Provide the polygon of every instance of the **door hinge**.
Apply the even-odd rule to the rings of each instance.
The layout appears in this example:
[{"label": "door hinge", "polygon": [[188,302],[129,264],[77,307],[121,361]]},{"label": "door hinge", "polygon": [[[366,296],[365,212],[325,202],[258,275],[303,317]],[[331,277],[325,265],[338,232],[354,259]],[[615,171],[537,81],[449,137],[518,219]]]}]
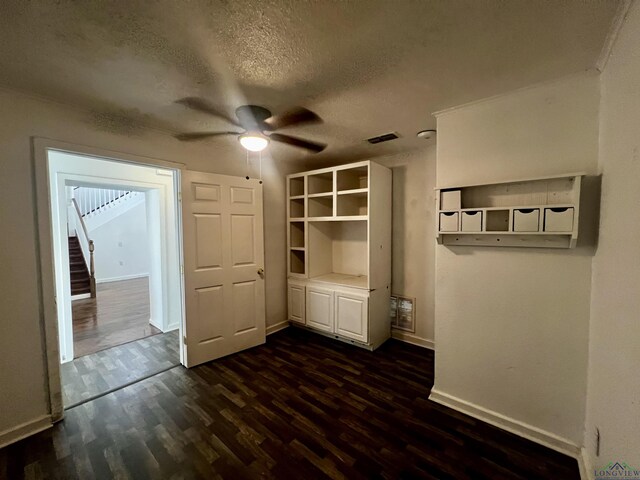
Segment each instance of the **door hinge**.
[{"label": "door hinge", "polygon": [[180,269],[182,275],[184,275],[184,266],[185,265],[181,264]]},{"label": "door hinge", "polygon": [[178,191],[178,202],[182,202],[182,192],[180,191]]},{"label": "door hinge", "polygon": [[187,343],[187,337],[185,336],[183,336],[183,344],[186,345]]}]

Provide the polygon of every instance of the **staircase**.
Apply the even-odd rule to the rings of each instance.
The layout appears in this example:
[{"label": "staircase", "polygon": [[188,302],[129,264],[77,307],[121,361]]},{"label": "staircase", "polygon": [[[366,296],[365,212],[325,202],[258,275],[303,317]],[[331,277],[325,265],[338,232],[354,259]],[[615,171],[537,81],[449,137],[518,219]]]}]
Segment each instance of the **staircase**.
[{"label": "staircase", "polygon": [[69,245],[70,275],[71,273],[71,295],[77,295],[91,293],[91,280],[87,265],[83,255],[79,241],[77,237],[74,236],[68,237]]}]

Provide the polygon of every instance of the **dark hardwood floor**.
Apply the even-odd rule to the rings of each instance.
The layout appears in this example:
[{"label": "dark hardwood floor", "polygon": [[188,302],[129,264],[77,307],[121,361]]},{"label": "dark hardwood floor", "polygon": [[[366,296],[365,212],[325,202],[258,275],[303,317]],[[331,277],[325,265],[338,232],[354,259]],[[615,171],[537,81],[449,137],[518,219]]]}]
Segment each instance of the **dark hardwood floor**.
[{"label": "dark hardwood floor", "polygon": [[61,373],[63,400],[63,404],[66,408],[95,397],[117,388],[122,387],[134,381],[142,379],[166,369],[180,364],[179,343],[179,331],[163,333],[131,342],[77,358],[61,365]]},{"label": "dark hardwood floor", "polygon": [[433,352],[391,340],[375,352],[369,352],[303,331],[290,328],[269,337],[265,345],[188,370],[180,366],[67,411],[65,420],[53,428],[0,450],[0,478],[129,479],[248,479],[252,478],[303,479],[429,478],[434,479],[579,479],[577,461],[427,400],[433,381]]},{"label": "dark hardwood floor", "polygon": [[150,313],[149,290],[148,277],[105,283],[97,285],[97,298],[77,300],[72,303],[74,350],[75,358],[90,354],[128,342],[161,333],[159,329],[149,324]]}]

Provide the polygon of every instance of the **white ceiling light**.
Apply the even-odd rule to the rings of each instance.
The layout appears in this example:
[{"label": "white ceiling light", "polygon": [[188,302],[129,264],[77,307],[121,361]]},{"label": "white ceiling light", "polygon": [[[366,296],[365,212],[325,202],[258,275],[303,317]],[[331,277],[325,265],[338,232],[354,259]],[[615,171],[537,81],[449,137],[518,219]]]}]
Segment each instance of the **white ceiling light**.
[{"label": "white ceiling light", "polygon": [[238,137],[239,141],[244,148],[250,151],[254,152],[258,152],[263,150],[268,146],[269,140],[266,136],[260,133],[256,132],[248,132],[243,134]]},{"label": "white ceiling light", "polygon": [[435,136],[436,134],[436,130],[432,129],[426,129],[428,130],[424,130],[417,132],[416,136],[423,139],[429,139]]}]

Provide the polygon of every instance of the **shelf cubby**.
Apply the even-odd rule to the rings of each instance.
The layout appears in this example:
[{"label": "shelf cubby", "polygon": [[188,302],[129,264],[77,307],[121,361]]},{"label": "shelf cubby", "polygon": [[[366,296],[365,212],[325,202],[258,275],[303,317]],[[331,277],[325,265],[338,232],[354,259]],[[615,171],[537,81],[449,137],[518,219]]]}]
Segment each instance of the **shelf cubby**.
[{"label": "shelf cubby", "polygon": [[308,198],[308,218],[319,217],[329,217],[333,216],[333,196],[323,196],[321,197],[314,197]]},{"label": "shelf cubby", "polygon": [[298,247],[305,247],[305,223],[301,222],[292,221],[290,224],[290,236],[289,240],[291,248]]},{"label": "shelf cubby", "polygon": [[325,172],[316,174],[308,175],[307,179],[308,185],[308,190],[307,194],[310,195],[324,193],[329,193],[333,192],[333,172]]},{"label": "shelf cubby", "polygon": [[334,274],[357,277],[366,277],[368,273],[368,238],[367,223],[358,221],[339,221],[335,222],[309,222],[309,274],[311,278]]},{"label": "shelf cubby", "polygon": [[510,216],[510,209],[497,209],[495,210],[487,210],[486,215],[486,232],[509,232]]},{"label": "shelf cubby", "polygon": [[306,199],[302,198],[289,199],[289,218],[301,218],[305,217],[305,200]]},{"label": "shelf cubby", "polygon": [[364,189],[368,188],[368,166],[361,166],[359,167],[337,170],[337,191],[353,190]]},{"label": "shelf cubby", "polygon": [[296,249],[290,249],[290,273],[298,275],[305,275],[306,271],[305,264],[305,251]]},{"label": "shelf cubby", "polygon": [[366,191],[362,192],[343,194],[339,194],[337,197],[337,216],[366,216],[368,212],[368,195]]},{"label": "shelf cubby", "polygon": [[299,176],[297,177],[293,177],[289,178],[289,196],[292,197],[302,196],[305,195],[304,182],[304,176]]}]

